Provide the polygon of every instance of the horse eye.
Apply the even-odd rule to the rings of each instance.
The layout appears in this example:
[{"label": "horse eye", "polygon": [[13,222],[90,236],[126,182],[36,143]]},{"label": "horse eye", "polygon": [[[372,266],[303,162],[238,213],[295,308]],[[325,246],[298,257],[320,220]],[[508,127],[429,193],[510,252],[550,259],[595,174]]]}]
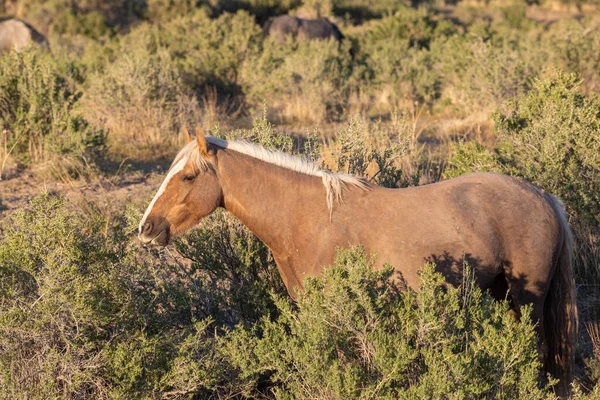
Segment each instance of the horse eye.
[{"label": "horse eye", "polygon": [[187,182],[191,182],[191,181],[195,180],[196,177],[193,175],[186,175],[184,176],[183,176],[182,180]]}]

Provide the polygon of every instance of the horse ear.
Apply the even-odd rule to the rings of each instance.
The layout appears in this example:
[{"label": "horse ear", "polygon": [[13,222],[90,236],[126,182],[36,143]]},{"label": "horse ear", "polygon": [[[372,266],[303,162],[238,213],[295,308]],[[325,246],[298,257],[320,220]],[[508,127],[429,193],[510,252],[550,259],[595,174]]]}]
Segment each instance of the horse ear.
[{"label": "horse ear", "polygon": [[195,139],[190,135],[186,125],[184,125],[183,129],[185,136],[186,139],[186,143],[189,143]]},{"label": "horse ear", "polygon": [[197,145],[201,155],[203,156],[207,156],[208,154],[208,144],[204,135],[201,129],[197,127],[196,130],[196,137]]}]

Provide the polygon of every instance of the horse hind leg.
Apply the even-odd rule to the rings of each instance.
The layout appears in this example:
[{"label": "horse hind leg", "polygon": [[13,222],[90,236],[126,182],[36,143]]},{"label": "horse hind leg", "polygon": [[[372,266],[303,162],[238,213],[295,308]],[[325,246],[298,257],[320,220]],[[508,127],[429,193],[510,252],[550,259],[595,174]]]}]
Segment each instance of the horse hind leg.
[{"label": "horse hind leg", "polygon": [[540,362],[544,363],[549,353],[544,327],[544,305],[546,296],[546,292],[537,285],[533,285],[522,278],[514,277],[507,277],[507,274],[503,272],[496,277],[489,287],[490,295],[497,301],[502,301],[507,300],[511,307],[509,312],[518,322],[521,318],[521,309],[523,305],[530,304],[532,305],[531,319],[536,328],[536,332],[539,336],[538,349],[540,357]]},{"label": "horse hind leg", "polygon": [[517,319],[521,321],[522,313],[521,308],[525,305],[530,304],[532,308],[530,316],[531,321],[534,325],[539,338],[538,343],[538,352],[540,361],[544,366],[549,355],[549,351],[548,344],[544,327],[544,310],[548,284],[543,284],[538,281],[534,282],[526,279],[522,276],[518,277],[511,276],[506,278],[506,282],[509,290],[509,294],[514,312]]}]

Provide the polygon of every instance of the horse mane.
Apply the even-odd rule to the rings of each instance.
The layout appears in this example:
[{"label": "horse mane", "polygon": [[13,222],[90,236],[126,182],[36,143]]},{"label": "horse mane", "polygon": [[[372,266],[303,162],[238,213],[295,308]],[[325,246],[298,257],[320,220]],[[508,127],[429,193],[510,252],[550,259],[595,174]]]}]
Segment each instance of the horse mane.
[{"label": "horse mane", "polygon": [[[334,173],[321,169],[311,161],[300,157],[277,151],[273,151],[247,141],[240,141],[226,140],[210,136],[206,136],[207,142],[224,149],[229,149],[274,165],[303,174],[320,177],[326,190],[326,198],[329,211],[332,214],[335,202],[341,203],[343,198],[343,191],[349,187],[353,187],[365,190],[369,190],[369,185],[366,179],[347,174],[338,173]],[[190,161],[194,163],[194,167],[201,171],[205,171],[210,168],[209,164],[200,154],[195,140],[185,145],[175,159],[173,166],[183,157],[188,157]]]}]

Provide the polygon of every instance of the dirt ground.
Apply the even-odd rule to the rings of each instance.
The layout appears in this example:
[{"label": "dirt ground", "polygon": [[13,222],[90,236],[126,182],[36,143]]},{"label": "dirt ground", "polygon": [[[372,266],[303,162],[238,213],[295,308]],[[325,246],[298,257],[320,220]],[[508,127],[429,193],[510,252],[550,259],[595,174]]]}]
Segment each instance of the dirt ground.
[{"label": "dirt ground", "polygon": [[149,200],[158,188],[164,176],[156,172],[145,173],[141,171],[135,171],[113,176],[95,177],[91,180],[58,181],[50,179],[43,179],[25,172],[0,181],[0,221],[11,211],[25,205],[29,199],[45,192],[59,194],[69,199],[72,204],[92,203],[100,207],[113,207],[117,205],[132,203],[142,208],[146,206]]}]

